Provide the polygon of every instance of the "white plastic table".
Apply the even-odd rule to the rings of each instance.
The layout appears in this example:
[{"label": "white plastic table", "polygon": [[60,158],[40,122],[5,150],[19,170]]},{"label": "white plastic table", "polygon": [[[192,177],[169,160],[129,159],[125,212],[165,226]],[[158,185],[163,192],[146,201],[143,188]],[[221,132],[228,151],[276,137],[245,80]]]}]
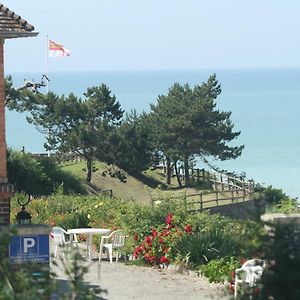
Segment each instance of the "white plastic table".
[{"label": "white plastic table", "polygon": [[97,228],[74,228],[76,229],[71,229],[67,230],[68,234],[69,232],[71,236],[70,238],[72,241],[75,240],[74,235],[79,234],[83,234],[87,235],[87,255],[89,260],[91,260],[92,256],[92,238],[93,234],[95,234],[106,235],[110,233],[110,231],[109,229]]}]

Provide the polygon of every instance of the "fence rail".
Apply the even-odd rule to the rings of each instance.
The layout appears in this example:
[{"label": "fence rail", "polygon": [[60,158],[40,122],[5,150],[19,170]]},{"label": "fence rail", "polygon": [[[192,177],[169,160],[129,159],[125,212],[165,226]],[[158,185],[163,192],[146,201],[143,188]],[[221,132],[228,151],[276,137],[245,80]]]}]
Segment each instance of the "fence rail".
[{"label": "fence rail", "polygon": [[[234,203],[245,201],[249,199],[250,193],[245,189],[241,190],[219,191],[200,193],[190,194],[179,196],[175,196],[170,199],[173,200],[180,199],[184,202],[182,202],[188,211],[192,212],[201,211],[208,209],[211,207],[225,205],[225,204]],[[161,203],[165,199],[152,199],[152,206],[156,205],[157,203]]]}]

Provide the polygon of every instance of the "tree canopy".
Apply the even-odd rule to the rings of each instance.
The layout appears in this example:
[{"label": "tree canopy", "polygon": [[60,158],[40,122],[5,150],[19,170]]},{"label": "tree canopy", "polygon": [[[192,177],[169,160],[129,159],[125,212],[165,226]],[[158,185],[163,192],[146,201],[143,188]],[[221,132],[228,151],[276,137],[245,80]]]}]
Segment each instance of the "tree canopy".
[{"label": "tree canopy", "polygon": [[30,92],[25,92],[18,96],[18,101],[11,101],[10,106],[20,111],[29,110],[31,114],[27,120],[37,126],[41,132],[45,134],[47,141],[45,149],[57,151],[62,154],[74,153],[85,158],[87,165],[87,182],[91,182],[93,161],[98,157],[103,158],[107,155],[102,149],[103,147],[107,152],[107,142],[110,134],[116,126],[120,125],[123,114],[123,111],[119,103],[106,85],[103,84],[97,87],[88,88],[84,95],[85,99],[78,98],[73,93],[66,97],[57,95],[51,92],[46,95],[40,94],[34,94]]},{"label": "tree canopy", "polygon": [[[139,114],[133,112],[123,119],[123,111],[115,96],[105,84],[87,89],[83,99],[71,94],[67,96],[59,96],[51,92],[45,95],[27,90],[13,90],[11,77],[7,79],[5,88],[8,96],[6,103],[8,108],[20,111],[30,111],[28,121],[36,126],[45,134],[47,141],[44,148],[64,154],[73,153],[81,156],[87,161],[87,182],[91,181],[93,166],[95,159],[115,164],[129,172],[139,172],[149,167],[157,153],[161,154],[167,162],[167,181],[171,180],[171,164],[178,175],[177,166],[179,162],[184,165],[185,171],[186,185],[189,185],[189,169],[194,158],[203,158],[210,156],[220,160],[233,159],[241,155],[244,146],[234,146],[230,143],[240,135],[240,131],[234,131],[234,126],[230,118],[232,112],[220,111],[217,107],[216,99],[222,91],[214,73],[207,81],[193,87],[176,83],[170,88],[167,94],[158,96],[157,103],[150,106],[150,112]],[[177,176],[180,185],[179,175]]]},{"label": "tree canopy", "polygon": [[151,114],[157,138],[157,145],[167,159],[172,159],[175,163],[179,160],[184,162],[186,178],[186,182],[188,185],[188,172],[190,159],[196,156],[202,158],[206,156],[213,156],[219,159],[224,160],[238,157],[242,153],[243,146],[232,146],[228,143],[240,135],[239,131],[233,131],[234,125],[230,119],[231,113],[218,110],[216,106],[216,99],[221,92],[221,87],[216,79],[216,75],[211,75],[207,81],[192,88],[187,84],[183,85],[176,83],[170,88],[167,95],[160,95],[156,105],[151,105]]}]

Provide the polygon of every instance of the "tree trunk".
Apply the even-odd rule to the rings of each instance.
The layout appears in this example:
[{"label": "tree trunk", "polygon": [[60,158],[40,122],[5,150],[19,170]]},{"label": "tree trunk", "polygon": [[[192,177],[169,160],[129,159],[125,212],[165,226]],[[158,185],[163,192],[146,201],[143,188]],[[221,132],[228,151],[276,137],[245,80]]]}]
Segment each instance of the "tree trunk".
[{"label": "tree trunk", "polygon": [[166,157],[166,182],[167,184],[171,184],[171,161],[170,157]]},{"label": "tree trunk", "polygon": [[177,165],[177,161],[175,161],[174,164],[175,170],[177,181],[179,186],[182,187],[182,183],[179,175]]},{"label": "tree trunk", "polygon": [[185,157],[184,161],[184,165],[185,179],[185,185],[187,188],[190,184],[189,166],[188,157]]},{"label": "tree trunk", "polygon": [[87,174],[86,181],[89,183],[91,183],[92,173],[92,163],[93,163],[92,159],[87,159],[87,163],[86,161],[87,167]]}]

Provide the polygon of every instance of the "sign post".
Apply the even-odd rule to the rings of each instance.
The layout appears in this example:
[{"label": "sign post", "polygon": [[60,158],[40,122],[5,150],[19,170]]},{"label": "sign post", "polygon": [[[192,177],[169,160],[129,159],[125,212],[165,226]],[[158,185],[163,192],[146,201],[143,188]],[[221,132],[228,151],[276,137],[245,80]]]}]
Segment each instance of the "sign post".
[{"label": "sign post", "polygon": [[12,270],[16,270],[21,268],[26,265],[29,269],[37,283],[41,284],[40,291],[42,295],[44,292],[44,287],[48,284],[50,277],[50,263],[49,238],[50,228],[48,225],[34,224],[28,225],[18,225],[13,227],[16,231],[16,235],[12,236],[9,246],[9,262]]}]

